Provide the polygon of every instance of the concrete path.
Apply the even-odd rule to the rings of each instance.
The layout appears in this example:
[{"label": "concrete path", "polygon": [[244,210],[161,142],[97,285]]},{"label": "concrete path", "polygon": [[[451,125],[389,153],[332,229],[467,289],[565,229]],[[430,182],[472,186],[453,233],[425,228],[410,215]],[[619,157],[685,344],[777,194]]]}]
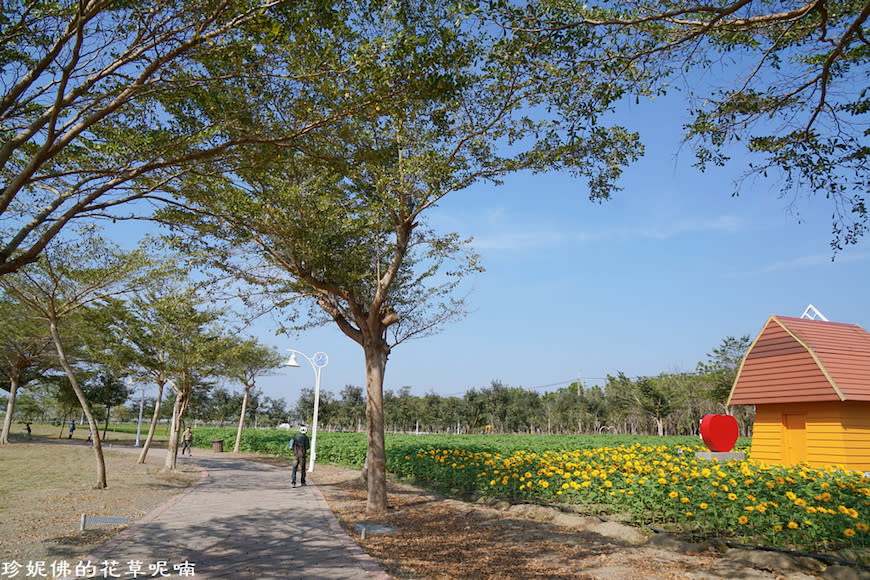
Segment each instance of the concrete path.
[{"label": "concrete path", "polygon": [[391,577],[343,532],[316,485],[316,472],[309,475],[308,486],[291,488],[289,471],[265,464],[208,452],[199,456],[179,458],[179,461],[195,463],[208,473],[201,481],[125,529],[88,557],[94,568],[75,578],[118,578],[283,579],[387,580]]}]

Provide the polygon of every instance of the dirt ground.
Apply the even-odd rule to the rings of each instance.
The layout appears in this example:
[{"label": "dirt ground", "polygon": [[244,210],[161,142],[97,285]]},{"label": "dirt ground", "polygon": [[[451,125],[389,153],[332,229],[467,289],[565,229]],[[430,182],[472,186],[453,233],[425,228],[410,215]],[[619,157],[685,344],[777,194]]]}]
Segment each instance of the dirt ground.
[{"label": "dirt ground", "polygon": [[[95,482],[93,452],[89,446],[81,442],[76,446],[49,444],[15,445],[3,448],[0,454],[0,562],[75,560],[94,550],[120,529],[119,527],[91,526],[80,532],[81,514],[124,517],[134,520],[143,516],[186,488],[202,476],[199,470],[184,465],[175,473],[161,472],[162,461],[151,455],[143,466],[136,463],[136,455],[107,448],[104,453],[109,477],[109,487],[101,491],[93,488]],[[26,478],[18,487],[6,488],[4,475],[14,473],[19,481],[22,477],[31,478],[31,485]]]}]

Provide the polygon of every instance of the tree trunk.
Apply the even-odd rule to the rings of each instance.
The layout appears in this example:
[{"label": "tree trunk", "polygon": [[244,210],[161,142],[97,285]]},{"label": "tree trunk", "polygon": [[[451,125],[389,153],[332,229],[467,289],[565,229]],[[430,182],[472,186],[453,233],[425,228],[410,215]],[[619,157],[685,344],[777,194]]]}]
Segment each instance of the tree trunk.
[{"label": "tree trunk", "polygon": [[245,417],[249,393],[249,387],[246,387],[244,390],[243,400],[241,409],[241,413],[236,437],[233,453],[238,453],[239,451],[240,441],[244,424]]},{"label": "tree trunk", "polygon": [[137,461],[138,464],[144,464],[146,460],[147,454],[150,448],[159,418],[159,414],[164,386],[165,382],[158,382],[158,391],[154,410],[146,439]]},{"label": "tree trunk", "polygon": [[366,377],[367,398],[366,402],[368,458],[367,473],[368,490],[366,511],[371,514],[383,514],[387,508],[385,439],[383,407],[383,381],[387,358],[387,345],[382,342],[374,346],[365,347]]},{"label": "tree trunk", "polygon": [[170,432],[165,465],[165,469],[174,471],[177,467],[177,459],[179,435],[181,430],[181,425],[184,413],[187,405],[189,394],[183,389],[180,390],[173,385],[176,391],[176,398],[173,407],[173,413],[170,428]]},{"label": "tree trunk", "polygon": [[7,404],[7,408],[3,423],[2,432],[0,432],[0,445],[5,445],[9,443],[9,439],[8,439],[11,428],[15,402],[18,385],[18,377],[14,377],[10,379],[10,385],[9,398]]},{"label": "tree trunk", "polygon": [[103,435],[102,437],[104,441],[106,440],[107,430],[109,425],[110,419],[110,415],[111,407],[107,405],[106,410],[106,421],[104,426]]},{"label": "tree trunk", "polygon": [[104,489],[107,487],[105,462],[102,450],[98,427],[84,394],[72,370],[67,361],[63,347],[57,328],[56,321],[52,319],[50,322],[50,330],[58,355],[59,360],[81,405],[83,413],[87,419],[89,427],[93,435],[93,447],[95,452],[97,463],[97,480],[96,489]]}]

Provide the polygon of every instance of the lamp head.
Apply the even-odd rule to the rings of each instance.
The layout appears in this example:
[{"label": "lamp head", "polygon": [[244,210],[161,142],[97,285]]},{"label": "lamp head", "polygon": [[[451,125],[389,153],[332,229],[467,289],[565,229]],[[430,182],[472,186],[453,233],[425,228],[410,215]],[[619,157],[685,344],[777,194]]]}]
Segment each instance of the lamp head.
[{"label": "lamp head", "polygon": [[291,353],[289,360],[284,363],[283,366],[294,367],[298,367],[300,366],[297,361],[296,357],[296,353]]}]

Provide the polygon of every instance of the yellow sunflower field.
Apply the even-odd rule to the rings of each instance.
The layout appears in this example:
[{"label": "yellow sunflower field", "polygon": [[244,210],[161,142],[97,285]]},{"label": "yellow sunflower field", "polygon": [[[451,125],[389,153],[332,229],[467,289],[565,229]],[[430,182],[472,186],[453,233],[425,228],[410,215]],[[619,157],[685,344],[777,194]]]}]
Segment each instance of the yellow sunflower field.
[{"label": "yellow sunflower field", "polygon": [[405,471],[429,480],[491,496],[523,501],[565,504],[589,513],[607,515],[638,524],[783,548],[823,550],[866,546],[870,537],[870,481],[862,473],[766,465],[749,460],[720,463],[695,458],[696,447],[670,446],[648,446],[639,443],[612,447],[538,452],[519,450],[507,454],[448,447],[433,447],[404,455]]}]

